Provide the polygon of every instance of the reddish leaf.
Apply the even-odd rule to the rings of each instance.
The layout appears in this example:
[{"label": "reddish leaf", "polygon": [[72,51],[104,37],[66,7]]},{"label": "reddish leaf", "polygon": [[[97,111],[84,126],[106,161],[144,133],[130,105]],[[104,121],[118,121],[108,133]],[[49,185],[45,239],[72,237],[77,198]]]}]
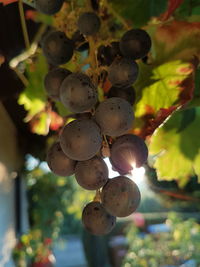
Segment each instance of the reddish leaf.
[{"label": "reddish leaf", "polygon": [[56,113],[57,112],[51,111],[50,114],[51,121],[50,124],[50,129],[54,131],[56,131],[61,127],[62,127],[64,122],[63,118]]},{"label": "reddish leaf", "polygon": [[36,17],[37,12],[33,10],[27,10],[25,13],[25,17],[27,20],[31,19],[29,20],[34,20]]},{"label": "reddish leaf", "polygon": [[19,0],[0,0],[0,4],[1,2],[4,6],[18,1]]},{"label": "reddish leaf", "polygon": [[161,18],[162,21],[166,21],[174,12],[178,7],[182,4],[183,0],[168,0],[168,8],[166,12],[162,14],[160,18]]}]

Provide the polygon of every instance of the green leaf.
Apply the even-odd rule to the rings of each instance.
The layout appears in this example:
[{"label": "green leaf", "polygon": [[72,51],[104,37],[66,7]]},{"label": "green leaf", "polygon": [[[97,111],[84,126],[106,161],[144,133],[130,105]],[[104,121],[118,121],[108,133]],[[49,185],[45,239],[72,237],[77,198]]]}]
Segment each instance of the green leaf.
[{"label": "green leaf", "polygon": [[[138,118],[146,114],[146,110],[147,106],[151,108],[154,115],[162,108],[168,108],[177,103],[179,99],[180,89],[181,83],[192,71],[190,63],[184,63],[179,60],[175,60],[177,61],[168,62],[161,65],[151,70],[148,71],[152,71],[150,79],[151,79],[151,84],[144,87],[142,85],[144,82],[143,77],[140,77],[136,85],[137,91],[141,91],[141,96],[136,104],[135,109],[135,116]],[[143,74],[143,68],[141,71]]]},{"label": "green leaf", "polygon": [[44,77],[47,72],[47,65],[46,60],[42,54],[41,54],[37,56],[37,61],[31,65],[27,64],[27,71],[28,85],[20,95],[18,101],[19,105],[24,105],[24,107],[28,112],[26,120],[29,120],[35,115],[44,109],[47,98],[43,83]]},{"label": "green leaf", "polygon": [[[197,175],[200,183],[200,142],[199,133],[198,129],[200,124],[200,108],[195,108],[194,110],[180,111],[175,113],[167,120],[165,124],[156,131],[151,138],[149,149],[150,154],[155,156],[154,166],[157,170],[157,174],[160,180],[177,180],[180,187],[184,187],[190,179],[190,176]],[[190,112],[190,116],[194,111],[196,115],[189,124],[181,128],[182,123],[184,119],[186,112]]]},{"label": "green leaf", "polygon": [[158,16],[165,11],[167,4],[167,0],[159,0],[161,1],[153,0],[137,0],[131,1],[133,0],[127,0],[125,5],[123,1],[119,0],[113,0],[112,2],[114,9],[118,12],[124,17],[132,21],[134,27],[139,27],[143,26],[149,21],[151,17]]}]

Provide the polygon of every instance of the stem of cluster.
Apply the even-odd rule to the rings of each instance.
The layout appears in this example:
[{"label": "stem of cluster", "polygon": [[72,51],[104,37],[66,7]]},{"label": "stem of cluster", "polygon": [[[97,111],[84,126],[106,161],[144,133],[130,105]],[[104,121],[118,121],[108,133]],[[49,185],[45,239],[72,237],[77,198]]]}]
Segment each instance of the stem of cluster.
[{"label": "stem of cluster", "polygon": [[101,193],[99,188],[97,191],[96,189],[96,193],[94,198],[93,201],[97,202],[101,202]]}]

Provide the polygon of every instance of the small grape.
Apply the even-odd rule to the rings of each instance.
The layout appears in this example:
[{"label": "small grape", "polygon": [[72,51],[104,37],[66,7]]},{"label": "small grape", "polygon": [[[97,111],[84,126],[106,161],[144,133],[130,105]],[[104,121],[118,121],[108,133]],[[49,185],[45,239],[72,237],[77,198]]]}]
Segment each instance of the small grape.
[{"label": "small grape", "polygon": [[109,65],[114,61],[116,57],[121,55],[121,52],[119,46],[119,42],[112,42],[111,44],[107,46],[103,46],[103,45],[98,48],[97,58],[99,63],[102,65]]},{"label": "small grape", "polygon": [[81,31],[76,31],[72,36],[72,40],[74,43],[75,49],[80,52],[84,51],[89,49],[89,43],[85,40],[84,36],[79,32]]},{"label": "small grape", "polygon": [[70,111],[75,112],[82,112],[91,109],[96,103],[98,99],[97,89],[96,88],[92,83],[89,77],[86,75],[82,73],[72,73],[64,80],[61,86],[60,91],[60,97],[61,101]]},{"label": "small grape", "polygon": [[89,35],[93,35],[99,31],[100,27],[100,20],[98,16],[95,13],[91,12],[84,12],[86,13],[82,13],[78,19],[78,28],[81,33],[87,36]]},{"label": "small grape", "polygon": [[144,141],[139,137],[135,135],[131,134],[128,134],[121,136],[114,141],[111,148],[111,154],[110,161],[113,166],[119,173],[124,174],[130,172],[134,167],[134,166],[138,168],[142,166],[146,161],[148,156],[148,150],[146,145]]},{"label": "small grape", "polygon": [[141,197],[140,192],[136,184],[130,179],[124,176],[119,176],[109,180],[103,188],[102,191],[101,195],[102,203],[106,210],[112,215],[118,217],[124,217],[128,216],[136,210],[139,205]]},{"label": "small grape", "polygon": [[45,37],[42,43],[42,46],[43,52],[49,63],[53,65],[59,65],[63,64],[67,62],[72,58],[73,52],[73,42],[69,39],[66,36],[64,32],[58,31],[53,31],[48,34]]},{"label": "small grape", "polygon": [[75,170],[76,161],[73,160],[67,157],[63,152],[60,146],[60,144],[59,142],[55,142],[50,148],[47,154],[47,158],[46,160],[49,167],[54,174],[62,176],[69,176],[73,174]]},{"label": "small grape", "polygon": [[52,15],[58,12],[61,8],[63,4],[64,0],[35,0],[36,9],[42,13],[49,15]]},{"label": "small grape", "polygon": [[87,160],[95,156],[96,153],[100,150],[102,142],[102,137],[100,131],[100,129],[94,121],[90,119],[78,119],[71,122],[65,126],[60,136],[60,144],[63,151],[69,158],[80,161]]},{"label": "small grape", "polygon": [[109,66],[108,71],[108,78],[112,85],[118,87],[127,87],[131,85],[131,84],[135,82],[138,76],[138,72],[139,72],[137,63],[132,60],[125,58],[120,58],[122,59],[117,59]]},{"label": "small grape", "polygon": [[100,202],[97,202],[93,201],[86,205],[82,213],[82,221],[84,226],[91,234],[96,235],[104,235],[109,233],[114,227],[116,223],[116,217],[113,216],[108,213]]},{"label": "small grape", "polygon": [[79,185],[88,190],[95,190],[99,189],[107,182],[108,178],[108,169],[106,164],[103,159],[97,156],[93,157],[93,158],[86,161],[82,161],[77,163],[75,171],[75,177]]},{"label": "small grape", "polygon": [[151,39],[147,32],[141,29],[132,29],[128,31],[122,36],[120,43],[120,47],[122,54],[126,57],[134,59],[144,58],[149,51],[151,47]]},{"label": "small grape", "polygon": [[100,103],[96,110],[95,115],[95,119],[97,123],[100,127],[103,134],[111,136],[118,136],[123,134],[129,130],[132,126],[134,119],[134,114],[131,105],[125,100],[121,98],[115,97],[106,100]]},{"label": "small grape", "polygon": [[60,101],[60,87],[64,79],[70,74],[71,74],[71,71],[68,70],[63,68],[56,68],[50,71],[49,71],[45,77],[44,82],[45,88],[49,97],[50,97],[56,101]]},{"label": "small grape", "polygon": [[117,97],[122,98],[129,102],[132,106],[134,104],[136,97],[135,89],[132,87],[124,87],[126,88],[122,87],[123,88],[119,87],[116,87],[112,86],[108,92],[107,97],[108,98]]}]

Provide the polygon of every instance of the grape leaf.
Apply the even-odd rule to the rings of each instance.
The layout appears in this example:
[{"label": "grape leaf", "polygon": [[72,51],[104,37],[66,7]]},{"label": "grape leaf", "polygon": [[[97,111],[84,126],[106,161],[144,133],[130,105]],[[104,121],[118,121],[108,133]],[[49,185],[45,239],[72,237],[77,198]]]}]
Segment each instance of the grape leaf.
[{"label": "grape leaf", "polygon": [[34,116],[45,108],[47,98],[43,83],[44,76],[47,72],[47,65],[46,60],[41,53],[37,58],[36,63],[35,61],[32,65],[27,64],[27,73],[28,81],[29,81],[28,85],[25,89],[20,95],[18,101],[19,105],[24,105],[24,107],[28,112],[27,116],[25,120],[28,121]]},{"label": "grape leaf", "polygon": [[166,20],[171,16],[178,7],[182,4],[184,0],[168,0],[168,7],[164,14],[161,15],[161,20],[165,21]]},{"label": "grape leaf", "polygon": [[154,63],[158,64],[172,60],[177,60],[177,59],[185,61],[192,61],[194,57],[200,58],[200,22],[176,21],[174,20],[164,24],[159,24],[155,30],[155,25],[150,26],[150,30],[154,29],[153,30],[153,34],[151,35],[153,42],[153,51],[152,56],[154,60]]},{"label": "grape leaf", "polygon": [[125,5],[123,1],[119,0],[113,0],[112,2],[114,9],[127,19],[131,20],[133,23],[134,27],[139,27],[143,26],[148,22],[151,17],[158,16],[165,11],[167,3],[167,0],[158,0],[160,1],[154,0],[137,0],[131,1],[133,0],[127,0]]},{"label": "grape leaf", "polygon": [[[134,130],[136,130],[144,125],[146,119],[151,120],[157,116],[160,116],[159,112],[160,110],[165,111],[165,114],[167,114],[165,110],[171,108],[171,112],[175,111],[173,107],[177,107],[180,105],[180,101],[179,97],[182,90],[183,90],[182,83],[193,71],[193,66],[189,63],[184,63],[179,60],[175,61],[167,62],[153,69],[149,69],[149,76],[147,80],[151,80],[150,85],[144,85],[143,74],[147,72],[147,68],[146,71],[141,70],[142,76],[140,76],[135,86],[136,89],[139,96],[135,105],[135,117],[136,117]],[[143,65],[140,65],[140,68],[143,68]],[[164,115],[163,119],[167,118]]]},{"label": "grape leaf", "polygon": [[[149,150],[150,154],[155,156],[154,166],[157,170],[157,174],[160,180],[177,180],[180,187],[184,187],[190,179],[191,176],[197,175],[200,182],[200,142],[199,133],[198,129],[200,124],[200,108],[198,107],[193,109],[182,111],[177,111],[166,121],[164,125],[156,130],[152,136],[150,141]],[[192,118],[189,124],[184,124],[186,113],[188,113],[188,117]]]}]

